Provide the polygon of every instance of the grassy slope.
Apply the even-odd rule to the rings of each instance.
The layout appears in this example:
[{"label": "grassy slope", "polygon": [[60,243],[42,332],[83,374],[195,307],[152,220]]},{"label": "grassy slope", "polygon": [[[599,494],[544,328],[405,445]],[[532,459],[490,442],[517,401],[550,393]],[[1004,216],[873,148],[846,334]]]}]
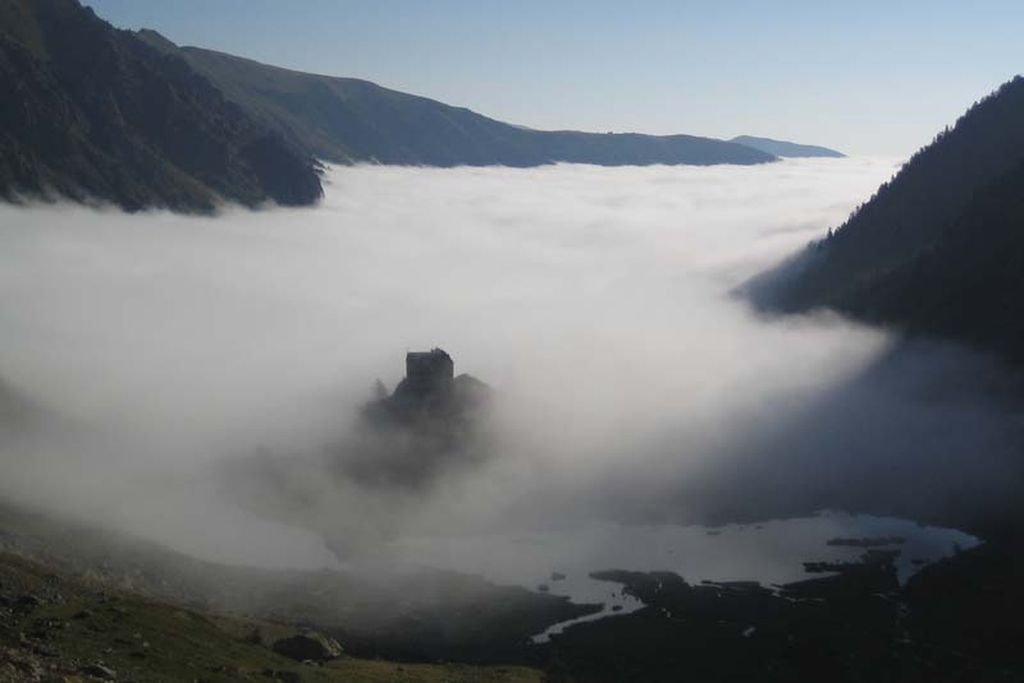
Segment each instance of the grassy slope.
[{"label": "grassy slope", "polygon": [[[82,667],[100,663],[116,671],[119,679],[142,681],[227,681],[267,678],[266,672],[293,672],[306,681],[539,681],[542,675],[535,670],[517,667],[475,667],[460,665],[401,664],[345,657],[323,666],[302,665],[275,654],[263,644],[293,633],[289,626],[197,612],[119,592],[101,584],[91,584],[56,575],[44,567],[8,553],[0,555],[0,681],[31,680],[35,677],[75,675]],[[31,593],[42,602],[32,609],[15,606],[18,599]]]},{"label": "grassy slope", "polygon": [[115,586],[128,593],[205,612],[221,613],[312,626],[340,640],[351,654],[368,658],[423,662],[451,661],[491,664],[522,662],[529,637],[556,622],[580,616],[597,608],[571,604],[565,599],[520,588],[494,585],[479,577],[439,571],[360,573],[340,571],[271,570],[230,566],[198,560],[126,534],[98,529],[69,519],[18,508],[0,501],[0,551],[18,554],[64,574],[96,581],[107,587]]}]

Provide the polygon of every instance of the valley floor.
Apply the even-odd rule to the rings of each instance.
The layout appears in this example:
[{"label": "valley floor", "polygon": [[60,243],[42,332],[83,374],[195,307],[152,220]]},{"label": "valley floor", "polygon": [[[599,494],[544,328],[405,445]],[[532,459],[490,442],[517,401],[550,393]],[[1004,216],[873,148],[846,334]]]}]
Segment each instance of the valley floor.
[{"label": "valley floor", "polygon": [[[539,681],[587,683],[598,681],[747,681],[1020,681],[1024,663],[1017,639],[1024,596],[1024,542],[1002,536],[926,567],[901,586],[894,562],[898,549],[876,550],[867,543],[861,561],[812,565],[809,580],[768,587],[749,582],[690,583],[672,572],[604,571],[591,576],[643,602],[639,610],[573,626],[541,645],[529,645],[527,635],[566,617],[567,604],[551,596],[503,588],[463,575],[432,574],[421,584],[387,582],[387,598],[373,595],[374,585],[335,573],[255,572],[194,561],[157,546],[0,506],[0,681],[132,680],[137,681]],[[290,660],[274,652],[272,645],[311,627],[340,640],[349,654],[318,665]],[[414,602],[426,586],[440,597],[438,603]],[[233,592],[250,596],[248,601],[234,601]]]}]

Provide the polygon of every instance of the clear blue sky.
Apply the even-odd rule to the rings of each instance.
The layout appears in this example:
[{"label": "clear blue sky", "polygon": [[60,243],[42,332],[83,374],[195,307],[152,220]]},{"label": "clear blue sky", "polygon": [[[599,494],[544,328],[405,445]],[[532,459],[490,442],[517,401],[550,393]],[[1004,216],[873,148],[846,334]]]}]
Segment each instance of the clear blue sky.
[{"label": "clear blue sky", "polygon": [[977,99],[1024,69],[1024,0],[716,0],[85,0],[104,18],[124,28],[152,27],[178,43],[212,48],[290,68],[369,79],[386,86],[467,107],[496,118],[532,127],[698,134],[724,138],[745,133],[823,144],[856,154],[905,155],[918,148]]}]

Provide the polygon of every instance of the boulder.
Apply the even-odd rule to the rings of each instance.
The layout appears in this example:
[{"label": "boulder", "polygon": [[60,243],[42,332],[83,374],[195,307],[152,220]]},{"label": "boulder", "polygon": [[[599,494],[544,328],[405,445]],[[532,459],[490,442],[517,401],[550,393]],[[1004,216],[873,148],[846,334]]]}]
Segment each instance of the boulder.
[{"label": "boulder", "polygon": [[82,674],[102,680],[116,680],[117,676],[116,672],[112,669],[102,664],[93,664],[84,667],[80,670]]},{"label": "boulder", "polygon": [[315,631],[306,631],[291,637],[275,641],[272,647],[273,651],[296,661],[302,662],[308,660],[316,662],[323,662],[338,658],[345,652],[337,641]]},{"label": "boulder", "polygon": [[19,611],[30,612],[44,603],[40,598],[33,594],[26,594],[19,597],[15,602],[15,606]]}]

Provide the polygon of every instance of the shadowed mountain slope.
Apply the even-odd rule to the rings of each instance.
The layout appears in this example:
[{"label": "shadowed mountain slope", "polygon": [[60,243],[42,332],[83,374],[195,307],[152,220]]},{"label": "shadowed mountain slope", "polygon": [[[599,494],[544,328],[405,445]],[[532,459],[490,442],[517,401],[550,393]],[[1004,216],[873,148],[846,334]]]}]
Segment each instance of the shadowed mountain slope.
[{"label": "shadowed mountain slope", "polygon": [[270,200],[287,205],[311,204],[323,194],[313,162],[229,100],[182,59],[154,49],[130,32],[117,30],[74,0],[1,0],[0,5],[0,163],[0,195],[10,200],[19,196],[60,195],[82,201],[109,201],[127,210],[161,206],[184,211],[211,211],[221,197],[252,206]]},{"label": "shadowed mountain slope", "polygon": [[954,126],[938,135],[934,142],[914,155],[892,180],[886,183],[837,230],[771,272],[759,276],[747,286],[750,295],[761,307],[787,312],[826,306],[874,322],[888,324],[914,333],[937,334],[964,340],[1020,361],[1024,359],[1024,330],[1020,304],[1024,291],[1024,79],[1018,76],[972,107]]}]

